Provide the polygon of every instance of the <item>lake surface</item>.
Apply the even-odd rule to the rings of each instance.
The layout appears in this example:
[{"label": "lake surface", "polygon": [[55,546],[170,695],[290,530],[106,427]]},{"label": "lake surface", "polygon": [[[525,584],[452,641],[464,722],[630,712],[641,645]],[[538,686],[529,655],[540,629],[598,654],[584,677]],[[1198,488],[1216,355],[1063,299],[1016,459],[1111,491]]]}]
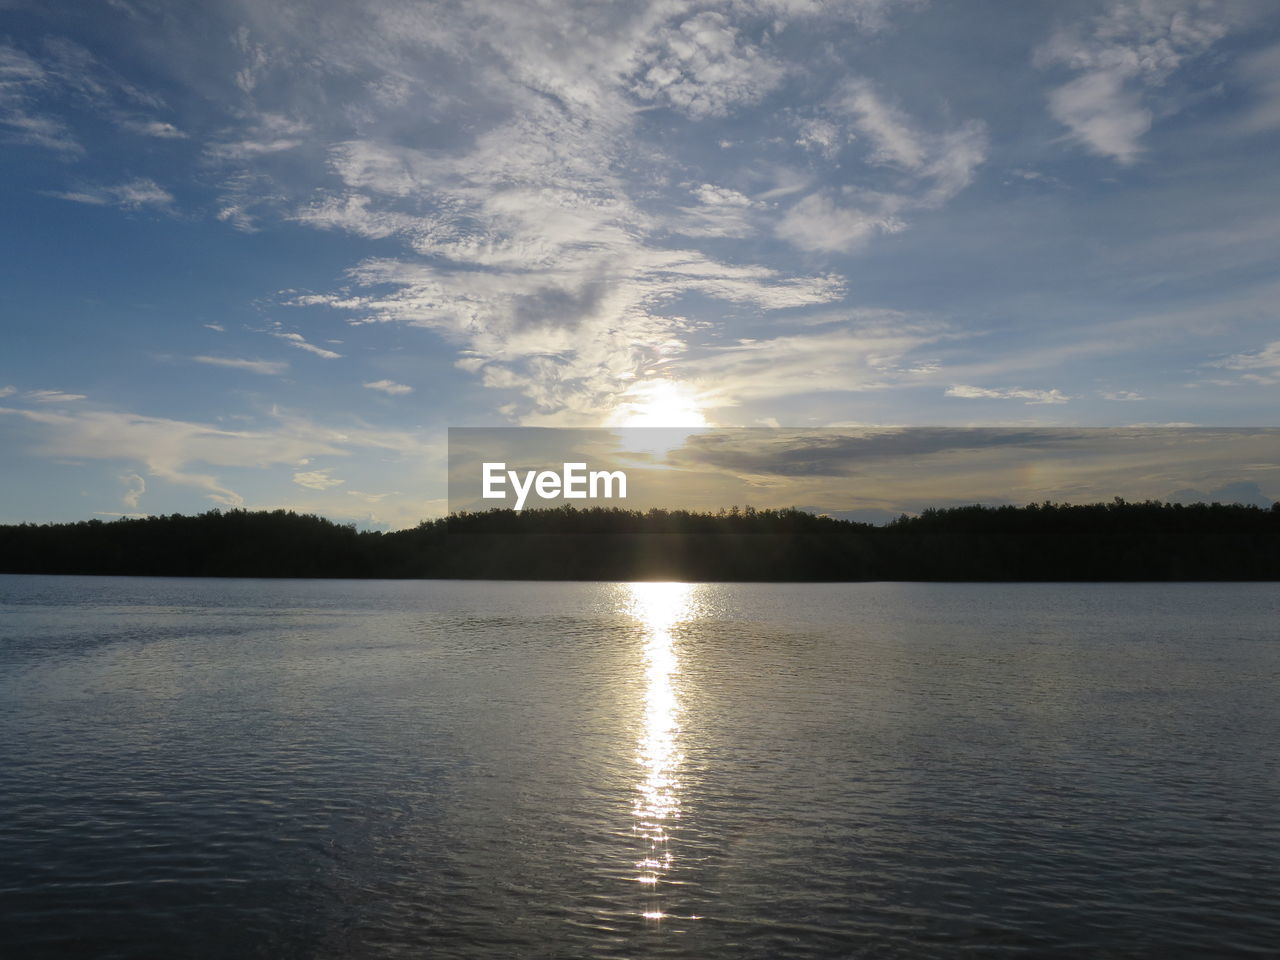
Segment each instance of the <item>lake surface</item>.
[{"label": "lake surface", "polygon": [[160,958],[557,957],[1212,957],[1280,955],[1280,584],[667,584],[203,580],[0,576],[0,941],[7,956]]}]

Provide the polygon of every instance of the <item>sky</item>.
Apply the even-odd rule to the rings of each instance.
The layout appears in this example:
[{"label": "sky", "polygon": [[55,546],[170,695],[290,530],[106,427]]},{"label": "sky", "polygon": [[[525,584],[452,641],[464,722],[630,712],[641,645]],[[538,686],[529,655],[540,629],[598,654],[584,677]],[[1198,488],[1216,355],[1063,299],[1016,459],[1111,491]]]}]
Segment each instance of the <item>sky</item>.
[{"label": "sky", "polygon": [[[0,289],[0,522],[53,521],[237,507],[298,509],[390,530],[446,511],[448,427],[597,426],[1141,428],[1274,426],[1280,386],[1280,9],[1267,0],[970,0],[733,0],[729,2],[158,2],[127,0],[57,4],[0,1],[0,152],[5,280]],[[1273,436],[1253,432],[1250,451],[1192,471],[1148,470],[1147,495],[1245,486],[1260,503],[1280,496]]]}]

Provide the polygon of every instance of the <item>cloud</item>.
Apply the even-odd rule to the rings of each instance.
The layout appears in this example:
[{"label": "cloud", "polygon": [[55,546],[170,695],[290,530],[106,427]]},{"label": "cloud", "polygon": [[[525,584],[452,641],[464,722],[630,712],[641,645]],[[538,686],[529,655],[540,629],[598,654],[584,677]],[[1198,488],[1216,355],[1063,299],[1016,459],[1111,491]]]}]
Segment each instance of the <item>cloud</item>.
[{"label": "cloud", "polygon": [[8,386],[0,387],[0,398],[11,396],[17,392],[17,388],[9,384]]},{"label": "cloud", "polygon": [[797,122],[797,134],[796,145],[803,149],[817,153],[827,160],[833,159],[850,139],[850,134],[842,130],[839,125],[823,118],[806,118]]},{"label": "cloud", "polygon": [[941,207],[971,183],[979,166],[986,160],[987,138],[985,125],[971,120],[949,131],[927,132],[898,108],[888,103],[866,78],[857,78],[845,82],[827,105],[829,112],[849,124],[848,139],[861,138],[871,146],[864,159],[869,166],[887,168],[897,174],[892,190],[873,190],[847,186],[810,193],[790,207],[776,225],[777,236],[802,249],[828,253],[857,251],[878,235],[899,232],[907,228],[907,214]]},{"label": "cloud", "polygon": [[0,125],[8,128],[8,140],[48,149],[69,157],[84,153],[84,147],[59,114],[70,107],[89,111],[127,131],[160,138],[179,138],[184,136],[173,124],[153,118],[151,112],[165,108],[160,97],[135,85],[95,58],[89,51],[65,37],[48,37],[42,44],[37,57],[9,43],[0,43]]},{"label": "cloud", "polygon": [[[1269,343],[1257,351],[1239,353],[1211,362],[1208,366],[1240,372],[1239,380],[1265,385],[1280,383],[1280,340]],[[1223,385],[1230,385],[1231,381],[1225,381]]]},{"label": "cloud", "polygon": [[695,119],[726,115],[733,107],[756,102],[782,81],[785,69],[758,47],[746,42],[724,13],[703,11],[675,26],[659,30],[635,75],[630,92],[643,99],[661,101]]},{"label": "cloud", "polygon": [[361,450],[376,450],[411,461],[438,454],[438,448],[412,432],[373,429],[358,421],[344,428],[331,428],[276,409],[264,428],[233,430],[211,424],[103,410],[75,412],[0,408],[0,415],[19,417],[42,427],[44,436],[33,452],[49,458],[97,459],[140,464],[147,476],[202,490],[211,501],[234,506],[243,505],[246,499],[216,476],[224,468],[264,470],[284,466],[292,473],[300,462],[322,456],[348,456]]},{"label": "cloud", "polygon": [[122,504],[127,507],[137,509],[140,497],[146,490],[146,484],[144,478],[137,474],[129,474],[119,478],[128,486],[122,496]]},{"label": "cloud", "polygon": [[1103,398],[1112,401],[1126,402],[1143,400],[1146,398],[1135,392],[1122,390],[1120,391],[1105,391],[1100,394]]},{"label": "cloud", "polygon": [[345,481],[331,477],[331,469],[292,473],[292,481],[299,486],[309,489],[318,490],[325,490],[337,486],[342,485]]},{"label": "cloud", "polygon": [[[459,366],[502,395],[501,405],[514,419],[558,416],[581,421],[607,419],[634,380],[715,338],[715,324],[688,318],[712,299],[740,312],[785,310],[837,301],[846,293],[843,278],[828,272],[805,275],[785,262],[764,266],[760,243],[730,247],[725,240],[769,241],[785,211],[773,203],[793,194],[818,194],[790,216],[785,232],[801,248],[835,253],[878,231],[896,229],[899,215],[886,207],[921,210],[961,188],[981,158],[984,136],[971,124],[940,134],[916,130],[924,157],[916,168],[898,170],[907,201],[854,197],[783,174],[761,194],[752,169],[722,181],[709,175],[676,182],[667,171],[698,166],[677,154],[695,141],[699,125],[761,117],[766,98],[809,76],[811,65],[776,40],[788,28],[880,30],[893,3],[753,2],[690,9],[680,4],[598,4],[588,12],[558,5],[498,4],[467,9],[434,8],[428,18],[394,3],[328,9],[304,30],[287,14],[264,10],[236,37],[238,88],[246,94],[245,121],[222,130],[207,155],[227,170],[218,216],[247,231],[269,216],[402,246],[355,264],[336,290],[287,298],[293,306],[337,308],[353,323],[401,323],[433,330],[457,352]],[[833,162],[832,145],[858,135],[852,119],[823,115],[802,128],[813,161]],[[820,230],[803,230],[801,214],[814,207],[825,214]],[[766,121],[790,135],[795,121],[789,113]],[[371,35],[397,37],[396,44],[368,44]],[[677,130],[657,137],[658,123]]]},{"label": "cloud", "polygon": [[946,335],[945,326],[924,321],[914,322],[895,320],[885,322],[851,323],[841,328],[742,341],[680,361],[678,371],[692,386],[701,407],[708,409],[737,406],[747,402],[772,399],[802,393],[860,392],[919,382],[921,376],[933,373],[932,365],[909,359],[914,352]]},{"label": "cloud", "polygon": [[1280,370],[1280,339],[1266,345],[1258,351],[1234,354],[1212,365],[1235,370]]},{"label": "cloud", "polygon": [[1019,387],[996,389],[965,385],[953,385],[945,390],[945,396],[969,399],[1023,399],[1027,405],[1064,404],[1074,398],[1056,389],[1045,390],[1027,389]]},{"label": "cloud", "polygon": [[145,206],[160,208],[168,208],[174,203],[174,196],[150,179],[137,179],[132,181],[113,186],[104,186],[65,192],[58,192],[51,194],[61,199],[93,205],[111,205],[129,209],[138,209]]},{"label": "cloud", "polygon": [[262,375],[277,375],[283,373],[290,365],[286,362],[281,362],[208,356],[194,356],[193,358],[196,362],[204,364],[243,370]]},{"label": "cloud", "polygon": [[55,78],[31,56],[11,44],[0,44],[0,125],[7,128],[7,138],[12,142],[41,147],[61,153],[72,154],[83,152],[81,145],[62,121],[36,107],[36,101],[55,87]]},{"label": "cloud", "polygon": [[1258,132],[1280,128],[1280,44],[1275,44],[1242,59],[1237,71],[1238,75],[1251,90],[1253,102],[1241,118],[1240,127],[1247,132]]},{"label": "cloud", "polygon": [[1174,491],[1165,498],[1166,502],[1187,504],[1204,503],[1233,503],[1270,508],[1276,499],[1266,495],[1256,481],[1235,481],[1212,488],[1207,493],[1190,487]]},{"label": "cloud", "polygon": [[41,403],[71,402],[86,399],[85,395],[80,395],[52,389],[31,390],[23,394],[24,398]]},{"label": "cloud", "polygon": [[834,196],[815,193],[804,198],[790,208],[777,226],[778,237],[802,249],[824,252],[849,251],[863,246],[877,235],[896,233],[906,228],[906,223],[898,217],[883,213],[873,213],[851,206],[841,206]]},{"label": "cloud", "polygon": [[1069,447],[1088,437],[1090,432],[1071,428],[942,428],[926,427],[892,428],[875,427],[843,430],[729,429],[690,435],[672,460],[683,467],[711,466],[737,474],[800,477],[829,477],[856,476],[872,466],[899,461],[916,461],[941,454],[990,451],[1000,448],[1043,450]]},{"label": "cloud", "polygon": [[206,149],[208,156],[216,160],[233,162],[249,160],[260,156],[294,150],[303,144],[306,136],[312,132],[309,124],[277,113],[261,113],[256,116],[253,124],[246,130],[238,131],[241,135],[239,139],[218,141],[209,144]]},{"label": "cloud", "polygon": [[187,139],[188,135],[171,123],[152,120],[146,121],[128,120],[123,124],[128,129],[139,134],[159,139]]},{"label": "cloud", "polygon": [[[1083,22],[1058,27],[1050,39],[1036,50],[1032,62],[1043,68],[1062,64],[1078,76],[1048,93],[1049,113],[1071,131],[1071,136],[1091,151],[1125,165],[1134,163],[1144,150],[1141,141],[1155,119],[1155,111],[1145,103],[1151,93],[1165,86],[1172,75],[1188,62],[1200,56],[1229,32],[1243,7],[1201,3],[1197,0],[1113,0],[1103,12]],[[1162,103],[1164,113],[1173,113],[1179,108],[1176,98],[1165,96]]]},{"label": "cloud", "polygon": [[388,497],[396,495],[396,492],[373,493],[353,490],[349,490],[344,492],[349,496],[355,497],[365,503],[372,504],[380,503]]},{"label": "cloud", "polygon": [[910,170],[918,169],[924,165],[927,153],[921,137],[907,116],[883,101],[867,80],[861,78],[847,82],[838,104],[841,111],[852,119],[855,127],[870,139],[874,149],[869,158],[870,162],[895,165]]},{"label": "cloud", "polygon": [[218,332],[226,332],[225,326],[217,323],[206,323],[201,325],[206,328]]},{"label": "cloud", "polygon": [[1069,127],[1077,138],[1085,143],[1095,152],[1112,158],[1122,164],[1132,164],[1141,152],[1140,139],[1152,126],[1152,112],[1142,107],[1138,93],[1125,89],[1125,77],[1117,72],[1096,71],[1081,76],[1051,92],[1049,99],[1050,112],[1060,122]]},{"label": "cloud", "polygon": [[288,332],[275,332],[271,334],[292,346],[326,359],[337,359],[343,357],[339,353],[307,342],[300,334]]},{"label": "cloud", "polygon": [[404,395],[412,392],[413,388],[407,385],[402,384],[386,379],[382,380],[370,382],[362,384],[366,388],[386,393],[390,395]]}]

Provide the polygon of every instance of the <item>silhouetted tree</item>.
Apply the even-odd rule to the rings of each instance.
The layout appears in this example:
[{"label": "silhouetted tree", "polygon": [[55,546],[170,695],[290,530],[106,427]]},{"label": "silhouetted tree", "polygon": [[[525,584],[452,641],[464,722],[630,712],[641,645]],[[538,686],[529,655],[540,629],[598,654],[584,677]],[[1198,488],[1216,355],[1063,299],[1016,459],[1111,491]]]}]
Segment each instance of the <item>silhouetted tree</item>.
[{"label": "silhouetted tree", "polygon": [[1280,580],[1280,509],[1216,504],[1128,503],[1118,497],[1110,503],[1086,505],[1039,503],[1026,506],[930,508],[879,527],[788,509],[728,508],[713,513],[652,509],[645,512],[596,508],[462,513],[394,533],[366,532],[310,514],[238,510],[62,524],[0,526],[0,572],[21,573],[198,576],[552,579],[821,580]]}]

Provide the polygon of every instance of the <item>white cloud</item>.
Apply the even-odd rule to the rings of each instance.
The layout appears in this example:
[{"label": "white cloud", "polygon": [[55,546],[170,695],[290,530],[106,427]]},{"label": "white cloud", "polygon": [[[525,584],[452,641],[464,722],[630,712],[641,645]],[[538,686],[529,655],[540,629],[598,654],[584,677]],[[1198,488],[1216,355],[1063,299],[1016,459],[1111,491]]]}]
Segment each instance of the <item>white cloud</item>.
[{"label": "white cloud", "polygon": [[1074,398],[1057,389],[1042,390],[1017,387],[996,389],[965,385],[953,385],[945,390],[945,396],[970,399],[1021,399],[1028,405],[1063,404]]},{"label": "white cloud", "polygon": [[286,362],[280,362],[208,356],[194,356],[194,361],[204,364],[232,368],[264,375],[277,375],[283,373],[290,365]]},{"label": "white cloud", "polygon": [[987,151],[986,127],[972,120],[945,132],[926,132],[900,109],[886,102],[869,81],[861,78],[846,81],[828,106],[834,115],[843,118],[870,146],[867,163],[897,172],[895,188],[883,192],[847,187],[810,193],[789,208],[776,225],[777,236],[799,248],[827,253],[856,251],[878,235],[906,230],[908,214],[941,206],[970,184]]},{"label": "white cloud", "polygon": [[344,493],[369,504],[374,504],[379,503],[390,496],[396,495],[397,492],[371,493],[353,490],[349,490]]},{"label": "white cloud", "polygon": [[162,99],[130,82],[96,59],[89,51],[62,36],[45,38],[39,50],[39,59],[9,43],[0,43],[0,126],[7,127],[10,141],[46,148],[68,156],[83,154],[84,148],[64,120],[56,114],[70,104],[86,109],[128,131],[154,137],[175,138],[184,136],[173,124],[151,118],[147,113],[165,107]]},{"label": "white cloud", "polygon": [[1235,354],[1213,364],[1228,369],[1242,370],[1255,369],[1269,369],[1280,370],[1280,339],[1266,345],[1258,351]]},{"label": "white cloud", "polygon": [[331,468],[326,469],[293,473],[292,478],[293,482],[299,486],[314,490],[324,490],[341,485],[345,482],[331,476]]},{"label": "white cloud", "polygon": [[852,118],[855,127],[869,138],[874,148],[870,158],[871,162],[895,165],[910,170],[917,170],[925,164],[927,152],[919,134],[908,117],[897,109],[885,103],[866,79],[856,79],[847,83],[837,105],[840,110]]},{"label": "white cloud", "polygon": [[24,398],[38,402],[45,403],[70,402],[85,399],[85,395],[75,394],[53,389],[30,390],[24,394]]},{"label": "white cloud", "polygon": [[1050,113],[1095,152],[1110,157],[1123,164],[1133,163],[1140,155],[1140,139],[1152,126],[1152,112],[1142,106],[1138,93],[1125,87],[1125,76],[1113,71],[1095,71],[1081,76],[1051,92],[1049,96]]},{"label": "white cloud", "polygon": [[58,192],[52,195],[61,199],[94,205],[113,205],[128,209],[136,209],[146,206],[165,208],[171,206],[174,201],[173,195],[150,179],[138,179],[118,185],[86,188],[78,191]]},{"label": "white cloud", "polygon": [[946,335],[946,329],[937,323],[907,321],[895,315],[892,319],[848,322],[837,328],[814,333],[806,332],[771,338],[746,340],[679,361],[677,372],[692,385],[700,405],[709,409],[803,393],[860,392],[919,382],[921,376],[934,373],[934,364],[907,359],[915,352]]},{"label": "white cloud", "polygon": [[125,122],[124,126],[135,133],[159,139],[186,139],[188,135],[171,123],[159,121],[141,121],[131,120]]},{"label": "white cloud", "polygon": [[83,149],[76,138],[62,121],[40,110],[36,104],[37,99],[55,85],[56,78],[25,52],[10,44],[0,43],[0,125],[7,128],[7,139],[13,142],[40,147],[67,154],[82,153]]},{"label": "white cloud", "polygon": [[783,67],[759,48],[743,40],[739,32],[723,13],[704,10],[676,26],[658,31],[651,53],[646,55],[636,73],[632,92],[643,99],[663,101],[694,118],[724,116],[735,106],[756,102],[780,83],[784,75]]},{"label": "white cloud", "polygon": [[299,462],[322,456],[348,456],[359,450],[378,450],[413,462],[441,455],[440,446],[410,432],[373,429],[358,422],[342,429],[327,427],[280,410],[273,410],[271,420],[265,428],[232,430],[212,424],[100,410],[77,412],[0,408],[0,415],[17,416],[42,426],[45,435],[33,452],[51,458],[94,459],[138,463],[148,476],[203,490],[211,501],[234,506],[244,505],[244,497],[224,484],[215,473],[222,468],[266,469],[287,466],[291,475]]},{"label": "white cloud", "polygon": [[[1113,0],[1104,12],[1086,21],[1061,27],[1035,52],[1034,61],[1041,68],[1061,64],[1079,75],[1048,94],[1050,114],[1070,130],[1073,137],[1095,153],[1127,165],[1135,162],[1142,153],[1142,136],[1151,128],[1155,115],[1143,97],[1162,86],[1188,61],[1201,55],[1226,34],[1244,8],[1189,0]],[[1174,112],[1178,107],[1166,97],[1163,111]]]},{"label": "white cloud", "polygon": [[127,486],[121,498],[124,506],[135,509],[138,507],[140,496],[146,492],[146,484],[144,478],[137,474],[129,474],[120,478]]},{"label": "white cloud", "polygon": [[342,357],[340,353],[309,343],[300,334],[289,332],[273,332],[272,335],[283,340],[292,346],[326,359],[337,359]]},{"label": "white cloud", "polygon": [[11,396],[17,392],[17,388],[9,384],[8,386],[0,387],[0,398]]},{"label": "white cloud", "polygon": [[226,330],[225,326],[217,323],[206,323],[202,326],[216,332],[225,332]]},{"label": "white cloud", "polygon": [[803,149],[817,153],[828,160],[833,159],[850,139],[850,135],[841,129],[837,124],[822,118],[806,118],[797,123],[798,136],[795,143]]},{"label": "white cloud", "polygon": [[[1280,383],[1280,340],[1276,340],[1256,351],[1239,353],[1211,362],[1209,366],[1235,371],[1242,371],[1239,375],[1240,381],[1265,385]],[[1230,381],[1214,381],[1220,385],[1235,385]]]},{"label": "white cloud", "polygon": [[848,251],[862,247],[877,235],[905,230],[906,223],[897,217],[884,213],[871,213],[852,206],[841,206],[829,195],[814,193],[804,198],[790,208],[778,224],[777,231],[779,237],[802,249],[827,252]]},{"label": "white cloud", "polygon": [[[403,253],[366,260],[350,270],[347,285],[328,293],[292,295],[287,303],[342,309],[353,323],[394,322],[432,329],[458,351],[458,365],[506,396],[513,418],[559,415],[586,422],[606,418],[632,382],[713,337],[714,324],[688,318],[689,302],[708,299],[766,312],[832,302],[844,296],[844,278],[734,262],[730,239],[769,239],[780,216],[801,248],[837,252],[867,235],[900,227],[894,204],[913,210],[936,204],[962,187],[982,156],[982,133],[969,125],[941,134],[910,128],[922,151],[913,168],[899,168],[905,199],[822,190],[797,213],[778,209],[775,202],[793,194],[814,194],[819,177],[778,172],[776,187],[757,193],[758,171],[746,169],[725,183],[707,174],[677,183],[667,175],[680,164],[652,126],[735,121],[812,65],[783,58],[780,32],[801,21],[822,29],[879,29],[891,4],[874,0],[837,4],[751,1],[691,10],[681,4],[607,4],[581,9],[560,5],[501,4],[422,11],[390,3],[360,8],[361,30],[349,30],[345,13],[329,11],[307,30],[286,14],[264,9],[236,39],[246,120],[221,130],[208,155],[227,167],[219,217],[247,231],[262,217],[281,215],[309,226],[404,244]],[[802,128],[815,162],[831,161],[835,144],[858,134],[852,118],[819,116]],[[328,160],[323,179],[278,175],[285,150],[294,173]],[[820,207],[820,230],[798,224],[799,214]],[[449,82],[439,84],[433,65],[448,61]],[[365,43],[369,34],[398,39],[392,46]],[[312,68],[323,61],[342,82]],[[269,93],[290,90],[288,101]]]},{"label": "white cloud", "polygon": [[1110,391],[1102,392],[1101,396],[1105,399],[1112,401],[1124,402],[1139,401],[1146,399],[1141,395],[1132,391],[1120,390],[1122,391]]},{"label": "white cloud", "polygon": [[402,395],[410,393],[414,390],[412,387],[392,381],[388,379],[379,380],[362,384],[366,388],[386,393],[390,395]]},{"label": "white cloud", "polygon": [[245,161],[264,155],[293,150],[303,144],[305,136],[312,132],[309,124],[280,114],[270,113],[261,113],[255,116],[255,122],[246,130],[236,132],[243,134],[239,139],[218,141],[208,145],[206,152],[212,158],[223,161]]}]

